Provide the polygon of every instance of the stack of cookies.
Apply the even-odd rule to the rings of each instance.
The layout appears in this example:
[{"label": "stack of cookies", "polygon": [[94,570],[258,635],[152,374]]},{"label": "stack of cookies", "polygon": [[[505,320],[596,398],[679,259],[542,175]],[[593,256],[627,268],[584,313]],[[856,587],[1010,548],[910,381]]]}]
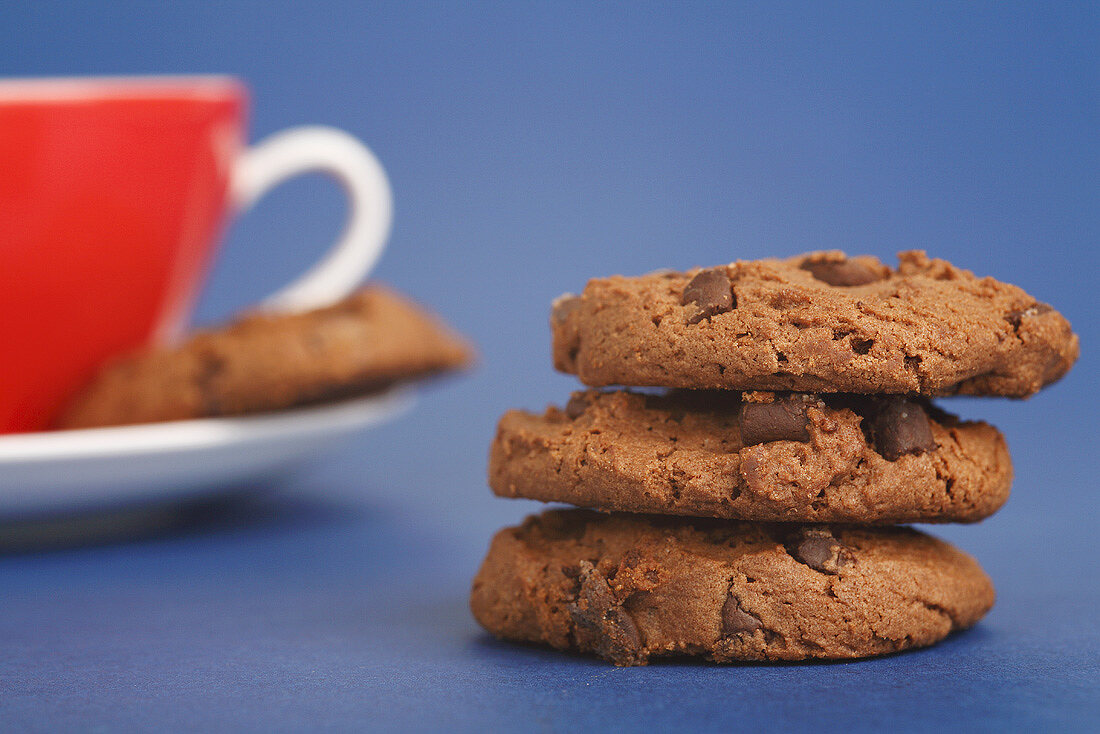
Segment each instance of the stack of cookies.
[{"label": "stack of cookies", "polygon": [[595,653],[619,665],[637,665],[659,656],[694,655],[717,661],[865,657],[931,644],[978,621],[993,606],[994,587],[977,563],[962,551],[899,523],[975,522],[989,516],[1007,500],[1013,470],[1003,436],[989,424],[960,420],[929,402],[932,397],[964,394],[1026,397],[1063,376],[1078,356],[1078,341],[1064,317],[1019,289],[913,252],[902,253],[896,269],[869,258],[826,252],[785,260],[742,262],[710,269],[591,280],[581,296],[564,296],[553,305],[552,321],[554,365],[592,387],[540,415],[513,410],[502,417],[490,456],[490,485],[496,494],[593,508],[549,511],[497,534],[473,586],[471,604],[476,620],[497,637]]}]

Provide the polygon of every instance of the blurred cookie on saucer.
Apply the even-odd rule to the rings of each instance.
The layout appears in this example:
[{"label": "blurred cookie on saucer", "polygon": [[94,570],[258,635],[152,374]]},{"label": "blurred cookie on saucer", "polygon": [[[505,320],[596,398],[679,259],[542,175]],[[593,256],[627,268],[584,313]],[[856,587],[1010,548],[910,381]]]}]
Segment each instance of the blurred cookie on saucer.
[{"label": "blurred cookie on saucer", "polygon": [[57,423],[57,428],[70,429],[258,413],[339,400],[378,391],[393,385],[467,367],[474,358],[472,347],[431,313],[385,286],[370,285],[336,304],[309,312],[285,314],[252,313],[222,328],[198,332],[179,346],[146,350],[107,365],[75,399]]}]

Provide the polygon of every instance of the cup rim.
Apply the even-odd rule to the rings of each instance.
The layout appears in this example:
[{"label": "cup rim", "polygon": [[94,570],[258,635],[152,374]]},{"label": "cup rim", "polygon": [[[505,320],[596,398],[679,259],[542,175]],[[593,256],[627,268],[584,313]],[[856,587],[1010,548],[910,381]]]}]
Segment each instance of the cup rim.
[{"label": "cup rim", "polygon": [[242,80],[230,74],[144,74],[140,75],[95,75],[59,77],[0,77],[0,104],[66,102],[108,99],[153,99],[186,97],[195,100],[219,100],[242,97],[247,91]]}]

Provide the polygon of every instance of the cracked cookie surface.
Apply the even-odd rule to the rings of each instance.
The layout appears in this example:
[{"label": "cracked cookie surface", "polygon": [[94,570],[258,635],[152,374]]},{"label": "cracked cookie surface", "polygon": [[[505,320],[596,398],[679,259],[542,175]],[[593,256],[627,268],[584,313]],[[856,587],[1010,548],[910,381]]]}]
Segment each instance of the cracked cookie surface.
[{"label": "cracked cookie surface", "polygon": [[393,384],[463,367],[472,361],[472,349],[429,312],[384,286],[371,285],[331,306],[303,313],[247,315],[226,327],[197,333],[178,347],[146,350],[106,366],[76,398],[58,422],[58,428],[79,428],[256,413],[341,399],[377,391]]},{"label": "cracked cookie surface", "polygon": [[955,394],[1027,396],[1064,375],[1079,355],[1078,339],[1063,316],[1017,287],[973,274],[918,252],[902,252],[895,270],[868,256],[849,258],[838,252],[821,252],[784,260],[758,260],[683,273],[662,272],[631,278],[617,276],[591,280],[580,296],[566,295],[556,301],[551,318],[554,366],[593,387],[617,385],[817,392]]},{"label": "cracked cookie surface", "polygon": [[502,417],[490,452],[489,483],[496,495],[565,503],[606,510],[764,521],[877,523],[977,521],[995,512],[1007,499],[1012,479],[1011,461],[1002,435],[987,423],[961,421],[921,401],[864,396],[741,394],[722,391],[675,391],[668,395],[586,391],[575,393],[563,410],[551,406],[543,415],[513,410]]},{"label": "cracked cookie surface", "polygon": [[499,531],[473,584],[470,606],[480,625],[503,639],[547,644],[557,649],[594,653],[618,665],[638,665],[666,656],[699,656],[713,661],[831,659],[868,657],[933,644],[953,631],[974,625],[992,606],[995,594],[989,579],[973,559],[944,542],[911,529],[722,522],[567,510],[532,516],[520,526]]}]

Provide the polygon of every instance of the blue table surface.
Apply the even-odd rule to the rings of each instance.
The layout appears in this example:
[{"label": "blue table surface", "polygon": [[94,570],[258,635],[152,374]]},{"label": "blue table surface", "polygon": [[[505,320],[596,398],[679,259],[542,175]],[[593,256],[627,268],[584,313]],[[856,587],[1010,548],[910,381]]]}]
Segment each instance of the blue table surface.
[{"label": "blue table surface", "polygon": [[[229,71],[245,77],[254,88],[253,136],[307,121],[338,124],[368,141],[392,175],[397,205],[394,238],[376,274],[435,308],[479,345],[482,360],[474,373],[428,387],[413,412],[282,478],[191,505],[48,524],[0,523],[0,730],[615,730],[619,729],[1096,730],[1100,725],[1100,583],[1097,571],[1097,313],[1100,74],[1095,55],[1100,10],[1089,4],[832,5],[412,3],[71,3],[43,0],[0,6],[0,69],[12,74]],[[1021,286],[1065,312],[1082,338],[1083,358],[1066,380],[1028,401],[949,400],[948,409],[998,425],[1007,436],[1017,470],[1012,499],[983,524],[932,529],[978,557],[998,587],[998,605],[976,628],[926,650],[852,663],[718,667],[685,662],[619,670],[596,660],[496,642],[479,629],[467,611],[468,586],[493,532],[539,507],[492,497],[485,484],[485,459],[496,419],[505,409],[563,402],[576,382],[551,371],[546,323],[549,300],[592,277],[834,248],[882,256],[915,247]],[[308,178],[282,186],[231,228],[196,317],[209,323],[255,301],[305,267],[337,230],[343,202],[328,183]]]}]

